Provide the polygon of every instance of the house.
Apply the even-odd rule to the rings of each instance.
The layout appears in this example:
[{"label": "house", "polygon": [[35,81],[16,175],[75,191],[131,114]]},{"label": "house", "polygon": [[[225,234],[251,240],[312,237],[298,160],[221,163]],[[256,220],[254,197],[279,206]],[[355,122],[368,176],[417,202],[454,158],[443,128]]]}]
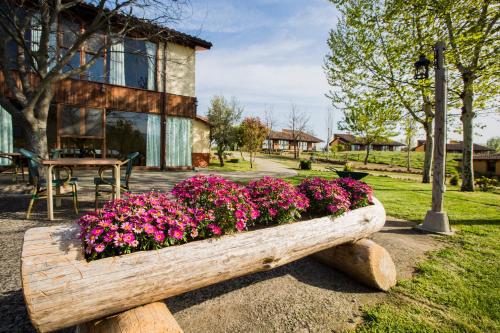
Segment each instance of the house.
[{"label": "house", "polygon": [[271,131],[268,138],[263,142],[262,149],[268,149],[281,151],[288,150],[294,150],[294,146],[298,147],[300,151],[314,151],[319,150],[318,144],[324,141],[310,134],[300,131],[295,133],[295,136],[293,130],[289,129],[284,129],[281,131]]},{"label": "house", "polygon": [[[213,44],[199,38],[148,23],[147,29],[159,29],[154,38],[147,41],[138,29],[132,35],[113,43],[87,72],[78,77],[65,79],[56,86],[50,110],[47,131],[49,149],[61,149],[63,156],[78,157],[91,153],[94,157],[124,157],[128,152],[140,151],[137,166],[154,169],[175,168],[189,168],[207,165],[209,160],[209,125],[206,119],[197,115],[197,101],[195,91],[195,58],[197,52],[210,49]],[[0,151],[10,152],[28,146],[22,129],[0,105]],[[69,21],[68,17],[61,17],[58,21],[53,40],[55,52],[62,52],[70,45],[75,27],[81,31],[85,31],[85,22]],[[86,58],[97,50],[107,36],[96,34],[92,40],[84,44],[71,62],[79,65],[84,63]],[[10,92],[6,89],[4,77],[0,73],[0,92],[9,98]],[[33,27],[29,39],[33,44],[40,35]],[[92,11],[92,6],[81,4],[81,11]]]},{"label": "house", "polygon": [[[490,177],[495,176],[500,177],[500,153],[482,153],[478,154],[473,154],[473,168],[475,173],[486,176]],[[455,159],[460,162],[463,160],[460,158]]]},{"label": "house", "polygon": [[[459,153],[459,154],[463,153],[463,142],[461,141],[457,141],[451,140],[450,143],[446,144],[446,152],[449,153]],[[474,153],[479,153],[494,152],[494,149],[492,149],[488,147],[477,144],[473,144],[473,149]],[[414,151],[423,152],[425,151],[425,140],[418,140],[417,142],[417,146],[413,149]]]},{"label": "house", "polygon": [[[330,148],[336,147],[340,151],[361,151],[366,150],[366,146],[363,142],[362,138],[355,136],[351,134],[334,134],[333,139],[329,143]],[[396,141],[390,140],[382,140],[375,142],[371,145],[371,149],[377,151],[400,151],[404,144]]]}]

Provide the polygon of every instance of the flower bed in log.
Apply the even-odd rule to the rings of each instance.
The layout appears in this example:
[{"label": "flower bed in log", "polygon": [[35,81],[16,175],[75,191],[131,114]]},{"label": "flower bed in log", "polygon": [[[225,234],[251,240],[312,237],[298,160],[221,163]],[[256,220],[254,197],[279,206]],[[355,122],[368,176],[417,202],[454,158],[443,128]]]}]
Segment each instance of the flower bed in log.
[{"label": "flower bed in log", "polygon": [[308,178],[296,187],[282,180],[269,177],[254,181],[244,186],[216,176],[195,176],[176,184],[170,194],[155,192],[140,194],[127,194],[125,198],[106,203],[102,209],[95,213],[86,215],[79,219],[80,235],[87,260],[93,260],[141,251],[153,250],[224,235],[242,232],[250,228],[262,225],[266,226],[296,222],[305,213],[308,217],[326,215],[339,216],[351,210],[363,207],[373,203],[371,188],[363,182],[351,179],[342,179],[328,180],[320,178]]}]

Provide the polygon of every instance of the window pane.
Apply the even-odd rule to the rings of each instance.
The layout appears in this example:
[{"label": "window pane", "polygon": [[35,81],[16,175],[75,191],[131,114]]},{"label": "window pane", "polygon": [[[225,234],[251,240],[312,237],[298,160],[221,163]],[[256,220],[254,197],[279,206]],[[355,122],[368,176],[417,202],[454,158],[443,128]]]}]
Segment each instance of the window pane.
[{"label": "window pane", "polygon": [[61,113],[61,135],[71,135],[80,136],[80,109],[75,107],[64,107]]},{"label": "window pane", "polygon": [[[155,79],[155,72],[156,60],[154,56],[150,58],[147,51],[145,41],[126,39],[125,42],[125,80],[126,86],[135,87],[145,89],[155,89],[156,84]],[[150,82],[148,85],[148,79]]]},{"label": "window pane", "polygon": [[77,23],[68,21],[63,19],[61,24],[63,33],[62,34],[62,46],[66,48],[71,48],[75,42],[77,38],[77,37],[80,33],[80,25]]},{"label": "window pane", "polygon": [[[106,118],[106,125],[107,155],[109,157],[123,158],[129,153],[137,151],[141,154],[136,161],[136,165],[146,165],[148,151],[152,154],[160,149],[160,144],[159,140],[153,140],[154,134],[152,131],[148,137],[148,117],[160,117],[157,115],[153,115],[142,113],[114,111],[107,111]],[[157,149],[152,149],[152,144],[158,145]],[[150,123],[150,131],[155,129]],[[148,139],[150,140],[148,150]]]},{"label": "window pane", "polygon": [[101,137],[102,135],[102,110],[98,109],[86,109],[85,112],[85,136],[92,136]]},{"label": "window pane", "polygon": [[101,34],[94,34],[86,41],[85,46],[85,50],[92,53],[98,53],[104,44],[104,36]]},{"label": "window pane", "polygon": [[[68,64],[64,66],[63,70],[62,71],[63,73],[71,70],[80,67],[80,52],[76,52],[73,56]],[[70,76],[73,78],[79,78],[79,76],[78,74]],[[64,49],[62,49],[62,52],[63,54],[67,51]]]},{"label": "window pane", "polygon": [[[103,57],[99,57],[89,69],[87,70],[86,77],[89,81],[101,82],[105,82],[104,60],[104,58]],[[95,56],[91,54],[86,54],[86,62],[89,62]]]}]

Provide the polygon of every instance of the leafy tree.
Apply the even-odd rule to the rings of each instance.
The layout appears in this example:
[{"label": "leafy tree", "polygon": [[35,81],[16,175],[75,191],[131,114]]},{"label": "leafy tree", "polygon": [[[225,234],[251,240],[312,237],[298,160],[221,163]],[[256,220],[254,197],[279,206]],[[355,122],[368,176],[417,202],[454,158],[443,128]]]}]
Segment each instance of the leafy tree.
[{"label": "leafy tree", "polygon": [[[47,134],[47,121],[50,105],[55,92],[54,87],[61,81],[68,78],[78,76],[88,70],[100,58],[110,46],[121,38],[137,30],[161,38],[168,30],[160,26],[180,18],[185,1],[169,0],[129,0],[125,1],[97,0],[87,1],[36,0],[32,1],[1,1],[0,6],[0,68],[7,94],[0,94],[0,103],[24,131],[30,148],[44,158],[48,157]],[[88,41],[94,40],[97,32],[103,37],[93,55],[82,65],[75,65],[70,62]],[[54,46],[54,40],[58,40],[58,31],[65,33],[65,46],[64,51]],[[84,22],[82,31],[78,23],[76,28],[62,25],[65,20],[72,22]],[[143,29],[144,24],[148,24],[148,29]]]},{"label": "leafy tree", "polygon": [[255,161],[255,154],[261,149],[263,141],[268,137],[269,130],[263,122],[257,117],[248,117],[243,120],[240,126],[241,130],[243,147],[250,155],[250,166],[252,169]]},{"label": "leafy tree", "polygon": [[500,137],[493,137],[488,140],[486,144],[489,148],[495,149],[496,152],[500,151]]},{"label": "leafy tree", "polygon": [[427,140],[422,180],[425,184],[430,182],[433,147],[433,128],[432,93],[430,80],[418,81],[413,79],[413,63],[431,42],[434,34],[434,22],[427,17],[421,17],[416,14],[417,8],[409,8],[401,9],[403,5],[397,0],[392,1],[374,0],[331,0],[337,7],[341,15],[336,27],[330,32],[328,43],[330,51],[325,60],[325,68],[329,84],[332,88],[329,95],[334,107],[342,109],[346,100],[364,99],[364,94],[368,91],[375,92],[379,95],[396,103],[400,110],[411,115],[425,130]]},{"label": "leafy tree", "polygon": [[216,146],[217,155],[221,166],[224,166],[224,161],[223,154],[235,140],[236,135],[235,126],[241,117],[244,108],[240,106],[238,101],[234,97],[229,101],[223,96],[214,96],[211,100],[211,104],[208,110],[208,120],[212,125],[210,132],[210,140],[217,145]]},{"label": "leafy tree", "polygon": [[462,84],[459,94],[461,101],[461,119],[463,130],[462,182],[461,191],[474,191],[473,152],[473,132],[474,120],[478,110],[497,104],[499,100],[499,82],[500,62],[497,57],[500,49],[500,27],[498,23],[500,16],[500,6],[498,1],[484,0],[469,0],[459,1],[447,0],[433,1],[429,0],[427,15],[433,17],[437,16],[445,34],[439,38],[446,37],[449,51],[447,59],[453,66],[459,75],[451,75],[451,80],[456,79]]},{"label": "leafy tree", "polygon": [[367,164],[371,146],[375,142],[384,140],[397,134],[395,131],[397,123],[400,119],[400,113],[390,102],[382,99],[378,96],[371,94],[365,94],[363,98],[358,98],[354,101],[347,101],[347,106],[344,110],[344,120],[339,123],[339,128],[351,132],[360,139],[362,144],[366,146],[366,154],[364,164]]}]

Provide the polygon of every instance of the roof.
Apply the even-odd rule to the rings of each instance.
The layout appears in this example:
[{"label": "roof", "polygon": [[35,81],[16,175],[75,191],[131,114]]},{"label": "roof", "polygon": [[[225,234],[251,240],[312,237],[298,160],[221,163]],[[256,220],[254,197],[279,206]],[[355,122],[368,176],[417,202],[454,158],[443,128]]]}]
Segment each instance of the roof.
[{"label": "roof", "polygon": [[[136,24],[137,28],[134,29],[133,34],[140,36],[150,35],[154,35],[157,39],[165,41],[170,41],[174,43],[194,48],[209,49],[212,47],[212,43],[203,39],[177,31],[176,30],[137,18],[132,18],[132,24]],[[87,3],[81,3],[71,9],[77,11],[78,17],[93,19],[97,8],[91,4]],[[114,24],[119,25],[125,19],[125,15],[117,15]]]},{"label": "roof", "polygon": [[[446,144],[446,151],[463,151],[463,143],[464,142],[460,141],[458,142],[454,142]],[[473,151],[476,152],[494,152],[494,149],[481,145],[477,144],[473,144]],[[425,145],[425,140],[419,140],[419,145],[416,147]]]},{"label": "roof", "polygon": [[208,126],[212,126],[207,117],[199,115],[196,115],[195,119],[200,121],[208,125]]},{"label": "roof", "polygon": [[[500,153],[478,153],[480,154],[475,154],[473,155],[473,159],[474,161],[489,160],[500,160]],[[453,160],[460,161],[462,160],[462,157],[458,157]]]},{"label": "roof", "polygon": [[[362,139],[361,137],[357,137],[351,134],[344,134],[340,133],[338,134],[334,134],[334,138],[332,141],[338,138],[339,139],[347,143],[363,145],[365,144]],[[372,145],[396,146],[405,146],[405,144],[395,141],[387,139],[388,140],[382,140],[372,143]]]},{"label": "roof", "polygon": [[[294,140],[293,135],[293,131],[290,129],[284,129],[280,132],[276,131],[271,131],[269,135],[269,139],[276,140],[285,140],[292,141]],[[299,137],[299,141],[317,143],[322,142],[324,141],[310,134],[300,131],[298,135]]]}]

